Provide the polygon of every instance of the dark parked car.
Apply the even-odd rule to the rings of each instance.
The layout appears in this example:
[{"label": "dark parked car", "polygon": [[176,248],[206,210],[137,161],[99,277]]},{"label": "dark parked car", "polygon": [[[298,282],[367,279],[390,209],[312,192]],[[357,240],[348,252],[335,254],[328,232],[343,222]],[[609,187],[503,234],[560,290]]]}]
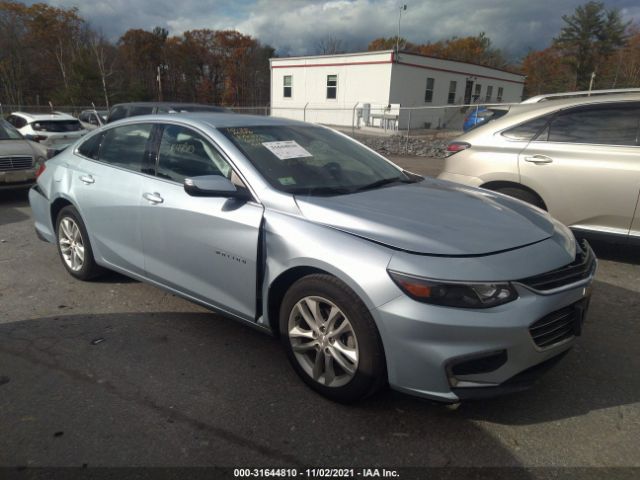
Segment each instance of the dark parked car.
[{"label": "dark parked car", "polygon": [[133,102],[129,103],[123,103],[114,105],[108,112],[107,124],[124,118],[143,115],[162,113],[202,112],[228,112],[225,108],[217,106],[208,105],[193,103],[165,102]]}]

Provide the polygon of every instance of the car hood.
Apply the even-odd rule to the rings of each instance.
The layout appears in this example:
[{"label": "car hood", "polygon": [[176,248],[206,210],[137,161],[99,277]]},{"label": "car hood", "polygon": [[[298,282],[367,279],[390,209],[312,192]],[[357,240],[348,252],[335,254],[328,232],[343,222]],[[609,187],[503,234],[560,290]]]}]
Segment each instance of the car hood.
[{"label": "car hood", "polygon": [[399,184],[352,194],[326,197],[296,196],[296,201],[303,216],[313,222],[326,225],[396,249],[422,254],[455,256],[488,254],[508,250],[535,243],[551,237],[554,233],[554,223],[546,213],[525,203],[497,193],[482,189],[468,187],[445,181],[433,179],[427,179],[410,184]]},{"label": "car hood", "polygon": [[34,156],[34,150],[30,144],[27,140],[19,139],[14,140],[0,140],[0,156]]}]

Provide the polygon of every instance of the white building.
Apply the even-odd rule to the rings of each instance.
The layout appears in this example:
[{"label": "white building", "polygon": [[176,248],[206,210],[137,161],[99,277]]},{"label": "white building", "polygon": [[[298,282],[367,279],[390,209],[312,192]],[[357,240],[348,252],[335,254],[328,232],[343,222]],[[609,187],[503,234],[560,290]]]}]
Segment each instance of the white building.
[{"label": "white building", "polygon": [[447,106],[477,103],[505,103],[522,101],[524,76],[496,69],[468,63],[441,59],[403,52],[396,56],[392,50],[370,52],[270,59],[271,75],[271,99],[272,115],[334,125],[366,125],[381,126],[386,118],[388,123],[405,129],[410,120],[411,128],[437,128],[460,122],[461,107],[425,109],[408,109],[404,107],[426,107]]}]

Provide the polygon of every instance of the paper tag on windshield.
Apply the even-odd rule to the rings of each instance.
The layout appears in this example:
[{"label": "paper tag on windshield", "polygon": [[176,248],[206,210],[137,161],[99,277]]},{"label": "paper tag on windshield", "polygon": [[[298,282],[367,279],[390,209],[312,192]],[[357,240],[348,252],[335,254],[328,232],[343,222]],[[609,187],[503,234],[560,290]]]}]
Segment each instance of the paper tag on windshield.
[{"label": "paper tag on windshield", "polygon": [[296,142],[292,140],[288,141],[284,141],[264,142],[261,144],[280,159],[282,160],[294,158],[313,157],[310,153]]}]

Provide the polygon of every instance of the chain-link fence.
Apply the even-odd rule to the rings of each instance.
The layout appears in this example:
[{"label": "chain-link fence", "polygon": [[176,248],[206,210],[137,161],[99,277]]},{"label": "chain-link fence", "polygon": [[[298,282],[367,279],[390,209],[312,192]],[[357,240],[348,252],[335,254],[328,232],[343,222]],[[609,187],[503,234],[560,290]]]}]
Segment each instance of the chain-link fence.
[{"label": "chain-link fence", "polygon": [[[397,104],[381,105],[360,102],[350,107],[331,107],[308,104],[293,106],[237,106],[226,107],[231,111],[237,113],[280,117],[327,125],[347,133],[375,149],[387,154],[410,154],[424,156],[437,156],[442,155],[448,141],[476,125],[498,117],[507,111],[512,104],[504,103],[482,103],[429,106],[405,107]],[[38,113],[62,112],[77,116],[84,110],[105,110],[106,106],[41,106],[0,105],[0,115],[5,116],[14,111]]]}]

